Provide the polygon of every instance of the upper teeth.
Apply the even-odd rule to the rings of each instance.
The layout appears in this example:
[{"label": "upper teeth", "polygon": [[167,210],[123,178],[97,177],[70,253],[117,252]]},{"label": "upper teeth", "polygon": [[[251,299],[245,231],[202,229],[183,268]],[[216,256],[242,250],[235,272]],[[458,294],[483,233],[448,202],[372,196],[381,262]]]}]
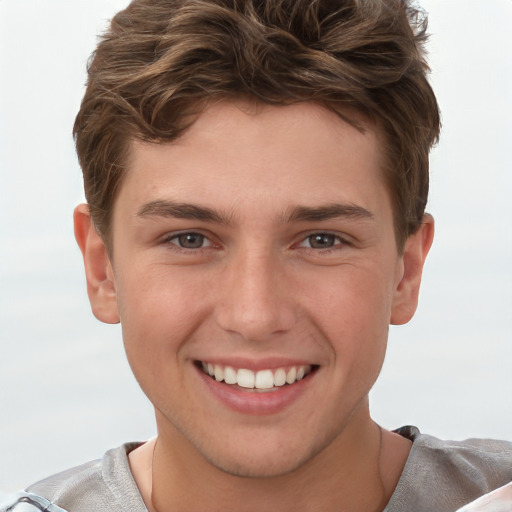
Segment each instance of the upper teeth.
[{"label": "upper teeth", "polygon": [[251,370],[242,368],[238,369],[228,366],[221,366],[216,364],[206,363],[202,362],[202,367],[205,372],[218,381],[223,381],[229,384],[236,384],[241,387],[252,389],[269,389],[275,386],[279,387],[285,384],[292,384],[303,379],[311,370],[311,365],[294,366],[286,368],[279,368],[274,370],[268,369],[262,370],[255,372]]}]

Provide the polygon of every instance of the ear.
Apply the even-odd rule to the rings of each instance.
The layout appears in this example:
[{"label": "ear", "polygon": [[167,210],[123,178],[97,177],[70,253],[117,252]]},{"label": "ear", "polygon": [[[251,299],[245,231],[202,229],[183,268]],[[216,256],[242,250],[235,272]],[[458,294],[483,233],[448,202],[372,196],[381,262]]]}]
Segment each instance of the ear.
[{"label": "ear", "polygon": [[428,253],[433,241],[434,231],[434,220],[431,215],[425,214],[419,229],[407,239],[402,257],[403,269],[403,274],[401,279],[397,286],[393,300],[390,324],[399,325],[407,323],[413,316],[416,310],[418,302],[418,297],[424,264]]},{"label": "ear", "polygon": [[119,323],[119,316],[114,278],[112,267],[104,241],[96,230],[91,219],[88,204],[80,204],[74,210],[74,229],[75,237],[83,255],[87,284],[88,294],[94,316],[101,321],[110,324]]}]

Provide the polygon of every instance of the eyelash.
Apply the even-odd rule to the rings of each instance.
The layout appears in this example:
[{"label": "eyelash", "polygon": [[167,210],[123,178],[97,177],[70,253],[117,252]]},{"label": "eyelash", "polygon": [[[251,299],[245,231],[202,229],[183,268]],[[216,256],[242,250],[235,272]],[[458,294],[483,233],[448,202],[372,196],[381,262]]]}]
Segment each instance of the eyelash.
[{"label": "eyelash", "polygon": [[[299,242],[298,246],[310,251],[319,252],[326,254],[338,250],[342,247],[350,244],[350,242],[343,237],[341,235],[326,231],[320,231],[316,232],[310,233]],[[332,246],[321,248],[323,247],[316,247],[306,246],[305,244],[309,242],[311,245],[311,241],[314,237],[323,238],[327,237],[332,238],[333,244]]]},{"label": "eyelash", "polygon": [[[350,242],[338,234],[326,231],[318,231],[306,235],[296,246],[316,253],[321,252],[325,254],[337,250],[342,246],[350,245]],[[214,243],[204,233],[193,231],[174,233],[166,237],[162,240],[162,244],[169,244],[174,246],[175,250],[186,252],[197,252],[208,248],[214,246]],[[311,244],[313,237],[324,238],[328,237],[332,239],[333,245],[328,247],[315,247],[304,245],[308,243]],[[201,238],[201,247],[185,247],[178,241],[183,237],[192,237]],[[207,241],[207,245],[203,244]]]},{"label": "eyelash", "polygon": [[[212,241],[204,234],[199,232],[193,231],[188,231],[184,232],[174,233],[170,235],[165,237],[162,241],[164,245],[168,244],[172,246],[174,250],[187,253],[188,252],[197,252],[208,248],[214,245]],[[196,237],[202,239],[202,243],[200,247],[184,247],[179,243],[179,239],[183,237]],[[206,241],[208,245],[203,245]]]}]

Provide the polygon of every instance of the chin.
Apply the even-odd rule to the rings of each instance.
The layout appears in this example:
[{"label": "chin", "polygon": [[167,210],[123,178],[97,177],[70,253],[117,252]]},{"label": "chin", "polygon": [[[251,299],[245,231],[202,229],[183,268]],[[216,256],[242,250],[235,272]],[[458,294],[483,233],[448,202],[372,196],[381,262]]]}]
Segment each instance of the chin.
[{"label": "chin", "polygon": [[268,478],[273,478],[292,473],[304,464],[304,459],[293,458],[289,457],[280,457],[278,461],[274,456],[256,456],[253,458],[241,457],[239,454],[232,458],[223,457],[222,458],[206,458],[210,463],[218,469],[223,472],[236,477],[261,479]]},{"label": "chin", "polygon": [[196,446],[196,450],[213,466],[223,472],[237,477],[250,478],[270,478],[282,476],[292,473],[314,459],[325,447],[329,442],[321,443],[318,437],[312,447],[304,443],[304,436],[277,436],[272,440],[272,436],[266,437],[254,435],[251,441],[237,442],[233,437],[225,443],[208,443],[208,445]]}]

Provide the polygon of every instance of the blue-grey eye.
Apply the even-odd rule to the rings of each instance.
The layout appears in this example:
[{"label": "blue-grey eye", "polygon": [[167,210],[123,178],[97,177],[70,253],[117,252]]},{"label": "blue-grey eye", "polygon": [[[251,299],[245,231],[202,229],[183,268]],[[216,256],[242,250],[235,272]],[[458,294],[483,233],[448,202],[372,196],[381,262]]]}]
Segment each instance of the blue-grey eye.
[{"label": "blue-grey eye", "polygon": [[319,233],[309,236],[307,239],[311,248],[317,249],[321,249],[330,248],[336,245],[338,238],[337,236],[332,234],[326,233]]},{"label": "blue-grey eye", "polygon": [[184,233],[173,237],[172,241],[181,247],[187,249],[198,249],[210,244],[205,244],[206,238],[204,235],[197,233]]}]

